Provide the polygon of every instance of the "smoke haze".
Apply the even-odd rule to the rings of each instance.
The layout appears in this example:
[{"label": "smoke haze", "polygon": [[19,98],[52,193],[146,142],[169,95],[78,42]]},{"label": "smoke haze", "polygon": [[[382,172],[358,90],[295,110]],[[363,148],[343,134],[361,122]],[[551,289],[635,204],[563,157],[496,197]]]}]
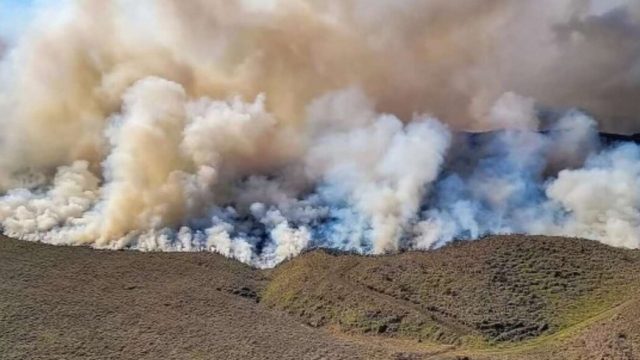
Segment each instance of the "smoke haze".
[{"label": "smoke haze", "polygon": [[640,148],[633,144],[601,144],[597,131],[628,133],[639,131],[640,95],[640,5],[628,0],[604,7],[602,1],[402,0],[246,0],[242,1],[114,0],[84,0],[41,5],[33,22],[15,45],[0,45],[0,228],[7,235],[31,241],[153,251],[215,251],[256,266],[272,266],[311,247],[325,247],[377,254],[404,249],[429,249],[456,239],[473,239],[489,234],[525,233],[585,237],[616,246],[640,247]]}]

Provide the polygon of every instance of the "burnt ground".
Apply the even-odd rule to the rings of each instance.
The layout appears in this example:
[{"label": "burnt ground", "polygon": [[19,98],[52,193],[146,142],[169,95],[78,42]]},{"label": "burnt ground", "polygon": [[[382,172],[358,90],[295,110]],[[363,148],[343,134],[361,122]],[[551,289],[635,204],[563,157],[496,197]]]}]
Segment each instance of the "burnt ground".
[{"label": "burnt ground", "polygon": [[408,359],[640,359],[640,251],[617,249],[586,240],[522,236],[507,236],[454,244],[432,252],[409,252],[392,256],[368,257],[313,250],[270,271],[259,271],[212,253],[144,253],[125,251],[99,251],[87,248],[55,247],[0,238],[0,359]]}]

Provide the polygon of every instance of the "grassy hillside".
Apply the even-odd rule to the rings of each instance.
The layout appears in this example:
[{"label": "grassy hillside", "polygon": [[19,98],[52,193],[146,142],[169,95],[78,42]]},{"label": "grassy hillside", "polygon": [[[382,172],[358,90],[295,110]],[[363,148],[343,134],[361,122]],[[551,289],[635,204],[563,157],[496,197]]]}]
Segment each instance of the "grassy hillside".
[{"label": "grassy hillside", "polygon": [[612,248],[592,241],[560,238],[512,236],[491,238],[475,242],[461,242],[433,252],[410,252],[394,256],[365,257],[316,251],[292,260],[273,271],[270,281],[263,293],[263,302],[299,317],[312,326],[334,325],[349,333],[369,333],[455,344],[491,344],[520,341],[558,332],[624,301],[640,284],[640,257],[638,252]]},{"label": "grassy hillside", "polygon": [[0,359],[70,359],[301,359],[305,358],[356,359],[393,358],[386,350],[361,346],[300,324],[296,319],[258,304],[255,295],[266,284],[262,273],[216,254],[202,253],[143,253],[127,251],[98,251],[81,247],[56,247],[7,239],[0,236]]},{"label": "grassy hillside", "polygon": [[87,248],[55,247],[0,238],[0,359],[107,359],[371,359],[416,360],[420,359],[473,360],[637,359],[640,341],[640,252],[607,247],[592,241],[557,238],[509,236],[455,244],[433,252],[409,252],[393,256],[365,257],[317,250],[305,254],[269,271],[259,271],[211,253],[144,253],[124,251],[97,251]]}]

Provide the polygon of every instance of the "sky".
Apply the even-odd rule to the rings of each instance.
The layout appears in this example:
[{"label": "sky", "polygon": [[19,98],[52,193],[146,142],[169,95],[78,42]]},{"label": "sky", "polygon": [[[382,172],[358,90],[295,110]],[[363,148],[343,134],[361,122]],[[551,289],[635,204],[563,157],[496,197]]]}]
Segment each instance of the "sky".
[{"label": "sky", "polygon": [[6,41],[13,42],[24,30],[32,16],[35,0],[0,0],[0,37]]}]

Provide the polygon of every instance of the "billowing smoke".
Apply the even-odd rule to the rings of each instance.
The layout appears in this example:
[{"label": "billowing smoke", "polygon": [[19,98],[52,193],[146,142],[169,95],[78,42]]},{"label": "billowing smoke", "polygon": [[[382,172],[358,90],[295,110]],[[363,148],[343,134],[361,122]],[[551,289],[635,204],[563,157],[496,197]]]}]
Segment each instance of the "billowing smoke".
[{"label": "billowing smoke", "polygon": [[616,246],[640,248],[640,148],[634,144],[600,143],[598,129],[623,133],[639,130],[640,96],[640,7],[633,1],[543,0],[539,1],[433,0],[240,0],[236,1],[120,0],[83,0],[43,7],[27,32],[0,57],[0,226],[6,235],[32,241],[152,251],[215,251],[256,266],[272,266],[313,246],[379,254],[404,249],[431,249],[455,239],[473,239],[489,234],[527,233],[585,237]]}]

